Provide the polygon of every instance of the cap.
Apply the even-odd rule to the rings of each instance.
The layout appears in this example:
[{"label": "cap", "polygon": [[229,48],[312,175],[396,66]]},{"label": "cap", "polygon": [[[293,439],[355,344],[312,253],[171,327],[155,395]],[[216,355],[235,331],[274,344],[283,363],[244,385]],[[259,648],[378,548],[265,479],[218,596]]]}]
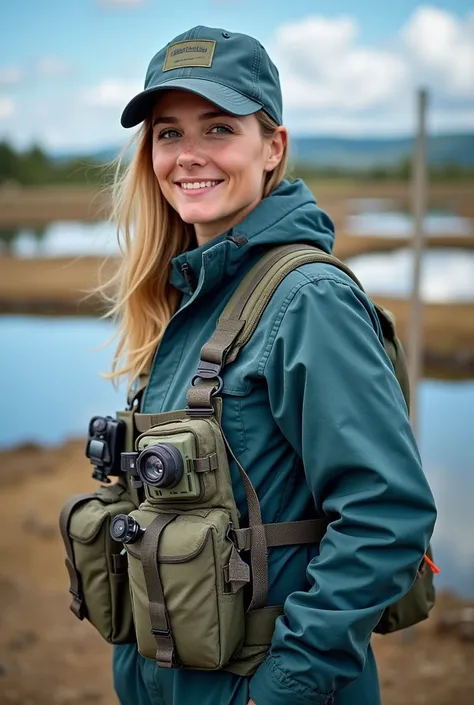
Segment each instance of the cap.
[{"label": "cap", "polygon": [[278,124],[282,125],[282,97],[278,71],[261,44],[251,36],[203,26],[197,26],[178,36],[154,56],[148,67],[143,91],[134,97],[126,106],[121,117],[122,126],[128,128],[137,125],[149,115],[159,92],[168,89],[180,89],[192,92],[208,100],[228,113],[241,116],[254,113],[262,109]]}]

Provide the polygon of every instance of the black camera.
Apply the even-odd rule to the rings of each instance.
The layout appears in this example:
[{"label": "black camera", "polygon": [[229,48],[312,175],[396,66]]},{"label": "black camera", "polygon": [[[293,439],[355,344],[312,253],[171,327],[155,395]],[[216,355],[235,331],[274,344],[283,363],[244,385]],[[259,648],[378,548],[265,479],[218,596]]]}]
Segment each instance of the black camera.
[{"label": "black camera", "polygon": [[184,465],[183,456],[177,448],[167,443],[153,444],[140,452],[128,453],[122,453],[122,470],[131,474],[138,487],[142,483],[163,489],[173,489],[181,482],[184,472]]},{"label": "black camera", "polygon": [[128,515],[124,514],[118,514],[113,519],[110,526],[110,535],[113,540],[127,544],[135,543],[142,536],[146,529],[142,529],[136,520]]},{"label": "black camera", "polygon": [[108,475],[117,476],[121,473],[121,452],[123,451],[125,443],[125,423],[109,416],[104,417],[100,416],[94,416],[89,423],[89,436],[86,447],[86,454],[94,468],[92,477],[100,482],[106,483],[110,483]]}]

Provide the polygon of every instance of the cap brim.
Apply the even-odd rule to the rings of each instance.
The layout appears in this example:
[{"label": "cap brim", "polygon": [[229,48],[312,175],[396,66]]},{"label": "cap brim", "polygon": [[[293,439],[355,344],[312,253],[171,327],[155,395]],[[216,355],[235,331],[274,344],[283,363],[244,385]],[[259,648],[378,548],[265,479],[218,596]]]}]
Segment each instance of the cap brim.
[{"label": "cap brim", "polygon": [[158,86],[146,89],[133,98],[126,106],[121,117],[121,123],[123,127],[128,128],[134,127],[144,120],[150,114],[158,93],[170,89],[180,89],[192,92],[208,100],[228,113],[241,116],[252,114],[262,109],[262,104],[250,99],[227,86],[204,79],[190,78],[180,78],[163,83]]}]

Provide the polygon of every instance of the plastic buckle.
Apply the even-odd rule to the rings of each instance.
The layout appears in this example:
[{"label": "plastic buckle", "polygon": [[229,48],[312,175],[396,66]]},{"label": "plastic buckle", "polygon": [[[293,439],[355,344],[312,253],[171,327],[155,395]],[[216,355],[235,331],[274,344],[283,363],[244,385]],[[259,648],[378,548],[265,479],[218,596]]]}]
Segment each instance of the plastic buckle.
[{"label": "plastic buckle", "polygon": [[214,416],[215,412],[214,408],[210,407],[195,407],[197,408],[186,407],[185,410],[188,415],[192,417],[204,417],[208,418]]},{"label": "plastic buckle", "polygon": [[[223,387],[223,381],[221,377],[217,375],[213,375],[208,378],[209,379],[216,379],[217,381],[217,385],[215,389],[213,389],[211,393],[211,397],[216,395],[219,394]],[[196,380],[204,378],[198,374],[196,374],[192,379],[191,383],[193,387],[196,386]]]},{"label": "plastic buckle", "polygon": [[156,636],[165,638],[169,638],[171,636],[171,632],[169,628],[165,629],[156,629],[152,628],[151,631],[152,635],[156,637]]},{"label": "plastic buckle", "polygon": [[196,375],[197,376],[203,379],[211,379],[215,377],[219,377],[221,370],[221,365],[219,364],[213,363],[200,359]]},{"label": "plastic buckle", "polygon": [[234,527],[232,522],[229,522],[229,523],[226,528],[225,534],[225,538],[230,541],[235,545],[235,540]]},{"label": "plastic buckle", "polygon": [[83,600],[83,596],[82,593],[78,592],[77,592],[71,588],[69,588],[69,593],[74,597],[80,602],[84,601]]}]

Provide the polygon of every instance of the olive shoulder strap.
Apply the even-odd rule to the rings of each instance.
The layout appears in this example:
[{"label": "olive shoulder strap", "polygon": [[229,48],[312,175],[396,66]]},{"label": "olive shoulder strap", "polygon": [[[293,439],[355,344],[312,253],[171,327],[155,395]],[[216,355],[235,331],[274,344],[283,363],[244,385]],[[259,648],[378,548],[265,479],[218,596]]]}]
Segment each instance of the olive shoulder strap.
[{"label": "olive shoulder strap", "polygon": [[[225,365],[235,361],[240,351],[250,339],[258,324],[273,294],[279,285],[290,272],[305,264],[316,262],[331,264],[346,273],[362,291],[362,285],[352,271],[343,262],[315,247],[303,244],[295,244],[275,247],[269,250],[246,275],[227,304],[217,323],[215,332],[202,348],[197,376],[209,380],[219,375]],[[188,399],[189,406],[193,406],[193,392]],[[199,385],[193,387],[196,391]]]}]

